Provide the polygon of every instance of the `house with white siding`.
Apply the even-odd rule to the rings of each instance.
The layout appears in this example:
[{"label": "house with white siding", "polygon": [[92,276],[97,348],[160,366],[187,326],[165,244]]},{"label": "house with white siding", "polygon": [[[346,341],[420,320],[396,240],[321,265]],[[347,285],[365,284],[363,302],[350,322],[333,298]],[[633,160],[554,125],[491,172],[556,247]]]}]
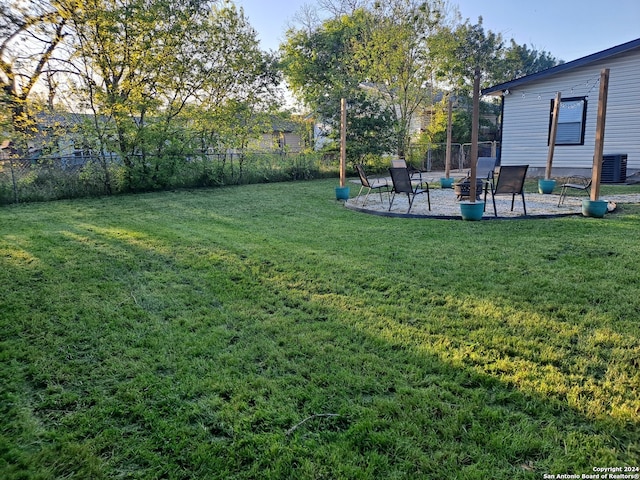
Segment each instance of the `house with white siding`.
[{"label": "house with white siding", "polygon": [[561,99],[553,161],[552,177],[561,177],[570,174],[590,175],[593,163],[601,70],[609,69],[608,97],[606,114],[602,181],[611,183],[624,182],[624,176],[640,171],[640,38],[600,52],[530,75],[484,89],[482,95],[500,96],[502,100],[500,165],[529,164],[529,176],[543,176],[549,150],[549,140],[553,106],[557,92],[561,92]]}]

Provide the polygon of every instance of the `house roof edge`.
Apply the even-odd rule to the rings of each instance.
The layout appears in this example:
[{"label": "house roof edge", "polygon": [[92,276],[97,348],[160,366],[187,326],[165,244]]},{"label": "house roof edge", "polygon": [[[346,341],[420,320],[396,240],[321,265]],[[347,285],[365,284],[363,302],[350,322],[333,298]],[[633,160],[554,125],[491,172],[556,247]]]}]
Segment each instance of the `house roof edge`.
[{"label": "house roof edge", "polygon": [[640,48],[640,38],[618,45],[602,51],[579,58],[575,60],[552,67],[539,72],[496,85],[482,90],[482,95],[495,95],[505,90],[519,86],[537,80],[543,79],[549,76],[579,67],[616,55],[638,48]]}]

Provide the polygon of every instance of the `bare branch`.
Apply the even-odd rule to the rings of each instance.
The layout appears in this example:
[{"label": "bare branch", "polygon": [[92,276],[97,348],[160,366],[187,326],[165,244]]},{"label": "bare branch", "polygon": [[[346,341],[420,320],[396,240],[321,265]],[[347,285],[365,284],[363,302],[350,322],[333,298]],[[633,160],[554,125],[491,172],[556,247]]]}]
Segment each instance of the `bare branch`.
[{"label": "bare branch", "polygon": [[45,51],[42,55],[34,70],[33,74],[30,78],[29,81],[23,90],[20,96],[22,99],[26,99],[35,84],[43,72],[44,67],[50,60],[54,50],[63,39],[64,37],[62,31],[66,24],[66,19],[63,19],[58,25],[55,31],[55,34],[53,38]]}]

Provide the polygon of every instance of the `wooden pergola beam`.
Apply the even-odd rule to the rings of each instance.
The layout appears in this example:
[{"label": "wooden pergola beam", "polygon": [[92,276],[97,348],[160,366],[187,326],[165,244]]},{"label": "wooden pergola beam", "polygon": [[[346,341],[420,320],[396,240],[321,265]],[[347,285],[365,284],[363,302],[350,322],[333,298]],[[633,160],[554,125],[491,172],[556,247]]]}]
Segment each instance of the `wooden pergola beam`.
[{"label": "wooden pergola beam", "polygon": [[346,182],[346,123],[347,117],[346,113],[347,109],[346,104],[346,99],[341,97],[341,106],[340,139],[340,168],[339,172],[340,180],[340,187],[344,187]]},{"label": "wooden pergola beam", "polygon": [[469,201],[473,203],[476,201],[476,188],[478,147],[479,113],[480,87],[480,68],[476,66],[474,73],[473,96],[472,122],[471,143],[470,188],[470,196]]},{"label": "wooden pergola beam", "polygon": [[448,100],[447,126],[447,138],[445,158],[445,178],[449,179],[450,175],[451,161],[452,137],[452,115],[453,101],[450,94]]},{"label": "wooden pergola beam", "polygon": [[590,195],[590,199],[594,201],[599,199],[602,168],[603,153],[605,134],[605,128],[607,104],[609,76],[609,69],[607,68],[601,70],[597,118],[595,140],[595,148],[593,160],[592,179],[592,186]]},{"label": "wooden pergola beam", "polygon": [[557,92],[556,94],[554,106],[552,116],[552,122],[549,141],[549,147],[547,160],[545,172],[545,180],[550,180],[551,178],[552,165],[557,134],[558,119],[561,100],[561,92]]}]

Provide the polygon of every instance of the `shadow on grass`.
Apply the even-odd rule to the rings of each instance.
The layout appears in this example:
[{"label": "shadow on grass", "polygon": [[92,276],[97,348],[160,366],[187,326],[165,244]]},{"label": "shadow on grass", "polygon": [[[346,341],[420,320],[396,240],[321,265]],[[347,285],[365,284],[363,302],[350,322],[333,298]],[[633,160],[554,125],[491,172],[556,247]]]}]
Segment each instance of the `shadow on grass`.
[{"label": "shadow on grass", "polygon": [[[115,477],[154,478],[539,478],[545,473],[592,473],[592,467],[633,465],[639,458],[637,379],[638,339],[601,309],[584,301],[578,281],[565,293],[576,297],[575,305],[542,297],[528,302],[521,292],[528,267],[532,289],[550,293],[556,287],[537,275],[526,259],[515,259],[498,274],[490,265],[501,260],[492,249],[462,253],[483,258],[482,264],[467,271],[464,281],[447,260],[436,261],[423,245],[416,261],[413,232],[404,235],[378,222],[358,224],[359,239],[369,246],[340,251],[352,237],[353,218],[343,211],[328,235],[313,220],[318,211],[292,218],[295,203],[287,203],[275,218],[278,201],[266,200],[260,208],[205,197],[178,194],[157,202],[158,196],[139,196],[135,205],[101,207],[99,202],[86,202],[92,209],[38,214],[39,233],[17,222],[11,234],[2,236],[2,381],[0,466],[8,478],[111,478]],[[571,262],[603,252],[573,239],[573,248],[542,249],[549,261]],[[432,235],[476,233],[478,226],[447,226]],[[584,284],[599,279],[561,265],[565,279],[580,274]],[[455,245],[435,248],[453,254]]]}]

